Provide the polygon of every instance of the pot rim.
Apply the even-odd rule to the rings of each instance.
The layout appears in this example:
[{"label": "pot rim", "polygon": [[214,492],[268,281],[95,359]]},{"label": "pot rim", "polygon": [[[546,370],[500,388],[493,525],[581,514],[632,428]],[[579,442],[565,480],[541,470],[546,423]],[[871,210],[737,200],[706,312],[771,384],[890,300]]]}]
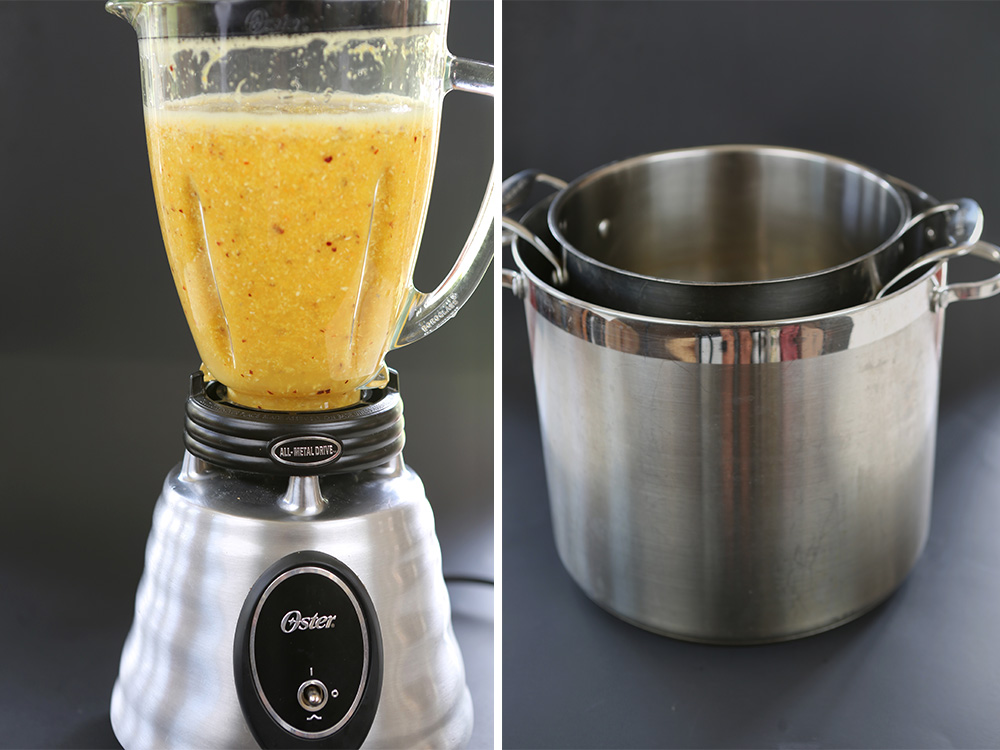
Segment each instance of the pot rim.
[{"label": "pot rim", "polygon": [[[531,281],[532,286],[542,289],[546,294],[574,307],[579,307],[607,319],[632,320],[645,325],[661,325],[705,329],[735,329],[746,330],[769,329],[789,325],[796,325],[849,316],[885,302],[898,298],[936,273],[936,267],[929,268],[909,283],[884,296],[843,309],[810,315],[750,321],[706,321],[659,317],[621,311],[572,296],[540,278],[526,266],[520,251],[520,242],[516,239],[511,245],[511,251],[519,271]],[[907,182],[884,174],[885,180],[910,201],[913,199],[930,207],[941,205],[940,201]]]},{"label": "pot rim", "polygon": [[742,330],[761,330],[792,325],[800,325],[848,317],[899,298],[923,283],[941,269],[929,268],[908,284],[882,297],[840,310],[798,317],[752,321],[704,321],[657,317],[620,311],[575,297],[542,280],[526,266],[517,247],[517,242],[510,247],[520,274],[529,280],[532,286],[570,306],[580,308],[606,319],[616,319],[650,325],[682,328]]},{"label": "pot rim", "polygon": [[[624,313],[576,299],[544,282],[528,269],[516,249],[511,250],[521,275],[522,291],[530,330],[536,326],[531,320],[537,315],[562,333],[590,344],[642,357],[698,364],[759,364],[811,358],[854,349],[882,341],[923,317],[944,315],[944,308],[934,306],[934,294],[944,284],[946,265],[929,268],[910,284],[884,297],[845,310],[798,318],[738,323],[676,320]],[[808,339],[823,342],[817,347],[799,346]],[[690,346],[678,346],[686,340]]]},{"label": "pot rim", "polygon": [[[811,358],[854,349],[881,341],[921,319],[943,316],[945,307],[936,303],[936,294],[946,286],[947,264],[938,264],[927,268],[905,285],[884,296],[841,310],[792,318],[739,322],[682,320],[627,313],[576,298],[543,280],[526,265],[518,242],[513,242],[510,249],[521,279],[511,283],[516,295],[523,298],[531,330],[536,326],[530,320],[537,315],[561,332],[588,343],[638,356],[692,364],[759,364]],[[921,210],[941,204],[934,198],[904,181],[888,177]],[[537,249],[525,243],[546,267],[550,267]],[[820,347],[805,345],[807,339],[823,341]]]},{"label": "pot rim", "polygon": [[[789,147],[751,144],[719,144],[714,145],[665,150],[612,161],[587,172],[573,180],[555,194],[547,213],[548,228],[559,245],[582,262],[609,274],[666,286],[755,290],[759,287],[776,284],[787,284],[835,273],[870,260],[884,251],[899,240],[915,213],[907,195],[885,174],[857,162],[820,152]],[[900,219],[892,234],[877,247],[842,263],[804,274],[746,281],[709,281],[687,280],[647,275],[614,266],[596,259],[580,250],[568,240],[560,230],[557,219],[564,205],[577,192],[600,179],[643,163],[664,162],[722,153],[751,153],[775,156],[794,157],[806,162],[835,164],[876,184],[897,201],[900,212]]]}]

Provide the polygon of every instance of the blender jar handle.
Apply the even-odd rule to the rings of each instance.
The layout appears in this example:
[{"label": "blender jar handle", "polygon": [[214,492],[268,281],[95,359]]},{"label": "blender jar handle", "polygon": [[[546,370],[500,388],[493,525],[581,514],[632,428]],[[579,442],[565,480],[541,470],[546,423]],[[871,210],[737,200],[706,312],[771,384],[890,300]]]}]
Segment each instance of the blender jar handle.
[{"label": "blender jar handle", "polygon": [[[496,166],[494,162],[483,200],[469,236],[453,267],[438,287],[429,294],[414,290],[408,313],[392,348],[400,348],[424,337],[451,319],[476,289],[493,258],[494,232],[494,185],[496,181]],[[493,96],[494,71],[491,64],[460,58],[450,57],[447,66],[445,91],[456,90]]]}]

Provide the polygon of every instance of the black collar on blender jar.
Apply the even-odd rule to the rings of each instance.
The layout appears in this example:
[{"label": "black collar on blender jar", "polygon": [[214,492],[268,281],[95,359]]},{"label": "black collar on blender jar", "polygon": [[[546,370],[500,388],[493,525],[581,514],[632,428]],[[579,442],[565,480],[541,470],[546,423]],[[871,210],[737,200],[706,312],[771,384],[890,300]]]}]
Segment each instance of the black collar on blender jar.
[{"label": "black collar on blender jar", "polygon": [[344,409],[318,412],[285,412],[251,409],[224,401],[224,386],[214,381],[206,383],[200,370],[191,375],[191,390],[186,406],[184,446],[191,454],[212,464],[227,469],[283,476],[327,475],[360,471],[383,464],[401,451],[404,442],[402,404],[398,389],[398,374],[391,369],[387,387],[366,390],[359,404]]}]

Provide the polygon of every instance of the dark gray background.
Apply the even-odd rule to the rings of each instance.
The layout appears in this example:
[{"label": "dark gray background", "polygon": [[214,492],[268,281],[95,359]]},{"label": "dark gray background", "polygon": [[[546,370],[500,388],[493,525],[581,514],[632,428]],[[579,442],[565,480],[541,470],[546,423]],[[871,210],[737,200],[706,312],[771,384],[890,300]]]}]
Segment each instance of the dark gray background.
[{"label": "dark gray background", "polygon": [[[834,748],[999,747],[1000,735],[1000,298],[949,307],[943,358],[934,512],[929,546],[906,583],[886,604],[856,622],[808,639],[770,647],[723,648],[680,643],[624,624],[588,601],[561,566],[552,541],[522,304],[506,291],[502,302],[503,452],[503,745],[510,748],[713,747]],[[609,161],[647,152],[718,143],[765,143],[818,150],[859,161],[911,182],[942,199],[967,195],[979,201],[987,215],[985,238],[1000,241],[1000,134],[1000,2],[521,2],[505,0],[502,10],[504,79],[502,171],[505,177],[529,166],[569,179]]]},{"label": "dark gray background", "polygon": [[[189,373],[200,364],[175,293],[160,238],[145,148],[135,33],[123,22],[105,13],[101,2],[0,2],[0,247],[4,287],[0,300],[0,391],[3,395],[0,465],[0,747],[114,747],[108,714],[111,689],[131,615],[152,509],[166,471],[180,459],[184,401]],[[487,281],[455,319],[433,335],[388,357],[400,372],[407,424],[406,459],[423,479],[437,517],[446,573],[493,577],[493,291]],[[429,290],[444,276],[464,240],[488,178],[493,149],[493,108],[488,98],[453,93],[446,98],[438,171],[417,274],[417,287]],[[451,585],[456,631],[463,649],[477,712],[473,747],[493,746],[493,591],[489,586]],[[448,43],[455,54],[493,60],[493,10],[490,2],[454,2]]]}]

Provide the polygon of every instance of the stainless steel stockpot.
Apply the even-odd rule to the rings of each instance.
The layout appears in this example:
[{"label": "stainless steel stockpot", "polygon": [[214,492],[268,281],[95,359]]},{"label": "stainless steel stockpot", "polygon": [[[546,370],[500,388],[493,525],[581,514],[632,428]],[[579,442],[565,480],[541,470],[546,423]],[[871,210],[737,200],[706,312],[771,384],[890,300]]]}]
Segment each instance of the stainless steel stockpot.
[{"label": "stainless steel stockpot", "polygon": [[[504,270],[504,283],[524,299],[556,546],[567,571],[593,600],[625,620],[654,631],[693,641],[741,644],[785,640],[828,629],[864,613],[895,590],[919,558],[929,530],[941,343],[945,308],[951,302],[1000,293],[1000,276],[969,284],[946,284],[943,259],[964,250],[934,255],[935,265],[908,275],[882,298],[832,314],[749,324],[696,323],[630,315],[573,298],[548,282],[552,266],[524,242],[513,249],[516,271]],[[981,242],[970,251],[1000,263],[999,249]],[[912,189],[909,196],[931,206],[936,202]]]},{"label": "stainless steel stockpot", "polygon": [[[905,234],[926,232],[924,215],[915,216],[905,193],[881,174],[839,157],[795,149],[761,146],[729,145],[668,151],[644,155],[601,167],[567,184],[529,169],[505,182],[506,202],[511,203],[538,178],[559,189],[547,212],[561,283],[569,284],[582,299],[630,313],[687,320],[751,321],[806,316],[848,308],[873,299],[885,282],[925,251],[920,242],[900,242]],[[955,245],[977,241],[979,205],[965,200],[935,208],[935,213],[950,210],[949,232]]]}]

